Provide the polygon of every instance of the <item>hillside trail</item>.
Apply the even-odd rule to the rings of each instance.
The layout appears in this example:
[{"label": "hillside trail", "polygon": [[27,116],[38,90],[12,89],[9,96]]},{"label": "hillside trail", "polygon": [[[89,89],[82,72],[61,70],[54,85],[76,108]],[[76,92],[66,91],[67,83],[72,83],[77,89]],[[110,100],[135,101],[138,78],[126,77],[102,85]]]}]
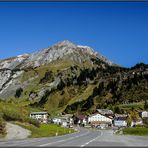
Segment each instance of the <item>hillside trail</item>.
[{"label": "hillside trail", "polygon": [[30,134],[31,136],[31,131],[30,131],[19,126],[14,124],[10,123],[7,122],[6,126],[7,134],[4,139],[8,140],[15,139],[24,139],[28,137]]}]

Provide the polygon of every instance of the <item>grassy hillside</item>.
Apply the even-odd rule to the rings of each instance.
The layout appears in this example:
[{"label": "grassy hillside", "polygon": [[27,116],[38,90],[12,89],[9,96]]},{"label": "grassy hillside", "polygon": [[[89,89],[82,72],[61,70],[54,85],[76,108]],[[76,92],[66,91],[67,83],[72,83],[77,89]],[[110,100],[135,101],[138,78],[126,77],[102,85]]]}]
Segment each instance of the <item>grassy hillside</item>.
[{"label": "grassy hillside", "polygon": [[36,68],[31,68],[25,69],[25,72],[18,78],[22,83],[22,91],[17,99],[15,96],[11,97],[9,102],[1,102],[1,104],[5,104],[5,108],[14,108],[13,112],[23,112],[22,114],[23,116],[27,115],[30,111],[36,110],[47,111],[51,114],[57,114],[62,112],[67,113],[72,113],[79,112],[90,113],[94,112],[98,108],[109,108],[120,113],[124,113],[128,112],[132,110],[140,111],[144,109],[144,101],[148,99],[148,74],[146,73],[148,70],[148,66],[144,64],[140,64],[135,66],[131,68],[124,68],[117,66],[110,66],[106,64],[98,59],[91,59],[91,62],[86,60],[81,63],[77,61],[72,60],[68,57],[58,60],[48,64],[42,65]]},{"label": "grassy hillside", "polygon": [[140,102],[136,103],[124,104],[118,105],[121,109],[128,110],[132,110],[132,109],[140,111],[140,110],[144,110],[144,102]]}]

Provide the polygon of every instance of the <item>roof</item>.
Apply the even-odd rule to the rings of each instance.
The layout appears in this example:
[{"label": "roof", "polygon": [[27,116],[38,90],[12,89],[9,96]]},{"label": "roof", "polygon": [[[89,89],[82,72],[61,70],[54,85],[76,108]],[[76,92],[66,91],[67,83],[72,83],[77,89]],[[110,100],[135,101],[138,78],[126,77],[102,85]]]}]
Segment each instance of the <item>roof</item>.
[{"label": "roof", "polygon": [[100,113],[96,112],[92,114],[88,117],[91,117],[97,114],[101,114]]},{"label": "roof", "polygon": [[48,114],[48,112],[32,112],[29,114]]},{"label": "roof", "polygon": [[97,109],[98,112],[102,114],[113,114],[113,111],[108,109]]},{"label": "roof", "polygon": [[114,118],[111,116],[107,116],[104,114],[102,114],[97,112],[93,114],[88,117],[91,117],[95,115],[99,114],[107,118],[112,119]]},{"label": "roof", "polygon": [[73,114],[66,114],[61,116],[64,117],[69,118],[73,116]]},{"label": "roof", "polygon": [[78,115],[77,117],[81,120],[85,119],[86,117],[86,115]]},{"label": "roof", "polygon": [[114,118],[114,114],[105,114],[105,116],[110,118]]},{"label": "roof", "polygon": [[117,120],[124,121],[128,118],[126,117],[117,117],[113,120],[119,121]]},{"label": "roof", "polygon": [[112,122],[109,121],[91,121],[92,124],[108,124]]},{"label": "roof", "polygon": [[148,111],[144,110],[146,111],[142,111],[142,113],[148,113]]},{"label": "roof", "polygon": [[125,114],[115,114],[115,118],[120,117],[125,117],[125,118],[129,115]]}]

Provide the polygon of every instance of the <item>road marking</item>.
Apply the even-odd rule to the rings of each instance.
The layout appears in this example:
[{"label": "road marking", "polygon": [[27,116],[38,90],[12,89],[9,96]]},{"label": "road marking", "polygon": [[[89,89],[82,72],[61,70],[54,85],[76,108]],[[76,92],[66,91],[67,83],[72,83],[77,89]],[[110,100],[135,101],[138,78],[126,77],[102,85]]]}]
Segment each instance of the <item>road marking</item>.
[{"label": "road marking", "polygon": [[88,134],[89,133],[89,129],[86,133],[73,137],[66,139],[65,139],[58,141],[44,144],[40,145],[38,145],[42,147],[43,146],[47,146],[52,144],[59,143],[65,141],[66,141],[80,137]]},{"label": "road marking", "polygon": [[83,147],[94,141],[99,137],[103,135],[103,134],[100,130],[101,133],[102,134],[93,139],[83,145],[79,146],[82,147]]}]

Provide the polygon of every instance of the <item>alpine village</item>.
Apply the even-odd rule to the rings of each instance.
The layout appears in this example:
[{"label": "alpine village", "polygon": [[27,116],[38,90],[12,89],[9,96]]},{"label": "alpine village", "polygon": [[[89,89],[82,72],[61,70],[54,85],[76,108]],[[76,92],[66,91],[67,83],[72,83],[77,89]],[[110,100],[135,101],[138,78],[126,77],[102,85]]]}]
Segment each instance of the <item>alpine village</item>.
[{"label": "alpine village", "polygon": [[11,122],[30,130],[32,132],[31,137],[39,137],[54,136],[76,132],[78,127],[97,129],[101,130],[108,129],[112,129],[115,134],[138,134],[139,130],[142,135],[148,135],[148,65],[143,63],[138,63],[130,68],[123,67],[117,63],[114,63],[88,46],[77,45],[67,40],[65,40],[45,49],[42,49],[34,53],[20,55],[6,59],[0,61],[0,137],[7,135],[6,124]]}]

